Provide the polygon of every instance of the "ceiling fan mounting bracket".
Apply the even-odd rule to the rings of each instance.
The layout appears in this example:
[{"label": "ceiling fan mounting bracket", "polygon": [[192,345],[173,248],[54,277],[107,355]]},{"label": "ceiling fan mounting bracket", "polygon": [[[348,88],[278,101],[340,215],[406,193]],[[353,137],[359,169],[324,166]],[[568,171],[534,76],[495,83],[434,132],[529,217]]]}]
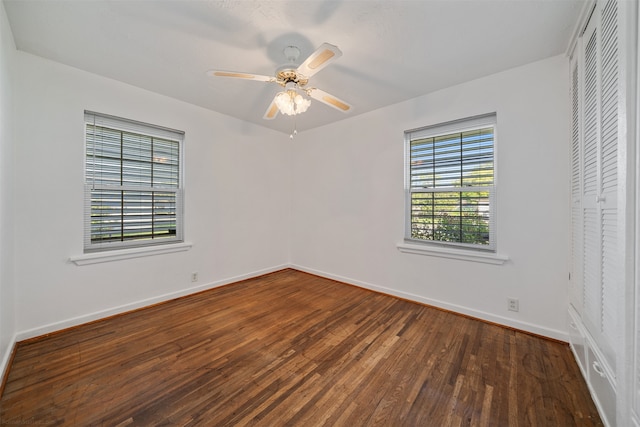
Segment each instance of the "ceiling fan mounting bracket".
[{"label": "ceiling fan mounting bracket", "polygon": [[287,59],[292,64],[296,62],[300,54],[300,49],[296,46],[290,45],[286,47],[283,50],[284,55]]}]

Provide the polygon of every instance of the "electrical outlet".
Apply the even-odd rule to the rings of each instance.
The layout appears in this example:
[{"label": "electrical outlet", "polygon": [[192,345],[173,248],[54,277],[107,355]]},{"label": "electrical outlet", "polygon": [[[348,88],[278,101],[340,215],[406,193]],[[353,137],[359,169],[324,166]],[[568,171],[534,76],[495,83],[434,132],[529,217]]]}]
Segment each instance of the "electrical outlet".
[{"label": "electrical outlet", "polygon": [[516,298],[507,298],[507,307],[509,311],[519,312],[519,300]]},{"label": "electrical outlet", "polygon": [[193,282],[197,282],[198,280],[198,272],[193,272],[191,275],[191,281]]}]

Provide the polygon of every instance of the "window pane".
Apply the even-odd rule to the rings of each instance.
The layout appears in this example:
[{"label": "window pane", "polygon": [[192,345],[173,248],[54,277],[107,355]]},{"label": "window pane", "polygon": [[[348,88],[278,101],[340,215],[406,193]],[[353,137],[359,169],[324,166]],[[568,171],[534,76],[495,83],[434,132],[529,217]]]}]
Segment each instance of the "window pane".
[{"label": "window pane", "polygon": [[91,242],[105,241],[109,241],[114,239],[119,240],[122,235],[122,203],[121,192],[115,191],[93,190],[91,194]]},{"label": "window pane", "polygon": [[107,185],[111,184],[116,185],[120,185],[121,157],[121,132],[116,130],[86,124],[86,148],[87,152],[86,161],[86,181],[96,185]]},{"label": "window pane", "polygon": [[411,188],[436,188],[470,186],[493,185],[493,128],[484,128],[476,130],[411,141],[410,148],[410,182]]},{"label": "window pane", "polygon": [[87,124],[86,182],[95,185],[116,185],[150,187],[156,186],[179,188],[179,141],[161,139],[139,134],[121,131]]},{"label": "window pane", "polygon": [[434,224],[435,226],[433,193],[413,193],[411,200],[411,237],[418,239],[433,240]]},{"label": "window pane", "polygon": [[150,187],[152,174],[151,160],[152,146],[152,138],[147,136],[122,132],[122,185]]},{"label": "window pane", "polygon": [[434,187],[433,138],[419,140],[411,141],[410,148],[411,163],[410,168],[410,184],[412,188],[429,187]]},{"label": "window pane", "polygon": [[461,169],[461,186],[472,186],[489,185],[493,184],[493,128],[487,128],[461,133],[461,156],[462,160]]},{"label": "window pane", "polygon": [[123,191],[91,190],[91,239],[92,243],[108,241],[122,241],[144,239],[155,239],[176,236],[177,218],[177,194],[172,192]]},{"label": "window pane", "polygon": [[154,139],[153,152],[153,185],[166,187],[177,188],[179,185],[179,144],[175,141],[158,139]]},{"label": "window pane", "polygon": [[489,222],[490,218],[489,209],[489,191],[481,192],[421,192],[412,194],[411,203],[411,237],[417,239],[485,245],[489,245]]},{"label": "window pane", "polygon": [[459,134],[452,134],[434,138],[434,152],[433,156],[434,172],[434,187],[447,187],[456,186],[456,181],[458,181],[458,186],[461,173],[461,146]]},{"label": "window pane", "polygon": [[122,240],[128,240],[151,237],[152,233],[152,193],[146,192],[141,192],[123,191],[123,231]]},{"label": "window pane", "polygon": [[164,237],[176,236],[176,218],[177,202],[175,193],[160,193],[156,192],[154,195],[154,216],[153,233],[155,238]]},{"label": "window pane", "polygon": [[489,222],[490,218],[489,201],[489,192],[463,192],[461,195],[461,209],[462,237],[461,242],[464,243],[487,245],[489,244]]}]

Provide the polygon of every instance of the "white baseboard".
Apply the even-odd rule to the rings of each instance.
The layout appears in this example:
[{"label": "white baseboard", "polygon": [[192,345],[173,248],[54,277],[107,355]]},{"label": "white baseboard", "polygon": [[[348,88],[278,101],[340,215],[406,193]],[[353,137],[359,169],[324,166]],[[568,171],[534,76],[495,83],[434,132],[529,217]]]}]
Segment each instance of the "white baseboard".
[{"label": "white baseboard", "polygon": [[566,342],[570,342],[568,332],[547,328],[526,322],[523,322],[478,310],[425,297],[353,279],[329,273],[300,265],[292,264],[291,268],[319,276],[335,280],[363,288],[417,302],[465,315],[482,320],[520,330],[542,336]]},{"label": "white baseboard", "polygon": [[290,268],[289,264],[280,265],[255,271],[248,273],[185,289],[134,302],[88,314],[83,315],[20,332],[15,335],[14,343],[36,337],[105,318],[156,304],[232,283],[256,277],[283,269]]},{"label": "white baseboard", "polygon": [[4,354],[0,363],[0,383],[5,376],[6,375],[12,355],[17,344],[17,335],[14,334],[11,340],[8,344],[6,350],[5,348]]},{"label": "white baseboard", "polygon": [[287,268],[291,268],[319,276],[324,277],[378,292],[429,305],[509,327],[567,342],[569,338],[567,332],[547,328],[537,325],[508,318],[462,306],[457,305],[369,283],[354,279],[333,274],[296,264],[283,264],[197,286],[166,294],[83,315],[16,333],[14,337],[13,345],[6,349],[0,368],[4,369],[17,342],[44,335],[79,325],[174,299],[239,281],[259,276]]}]

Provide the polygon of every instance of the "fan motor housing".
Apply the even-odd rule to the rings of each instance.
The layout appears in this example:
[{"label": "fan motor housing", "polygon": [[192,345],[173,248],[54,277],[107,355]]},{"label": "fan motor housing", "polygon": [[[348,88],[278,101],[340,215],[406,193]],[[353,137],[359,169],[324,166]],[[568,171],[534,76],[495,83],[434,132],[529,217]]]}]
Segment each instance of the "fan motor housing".
[{"label": "fan motor housing", "polygon": [[296,84],[300,87],[305,86],[308,82],[308,78],[300,74],[294,69],[288,68],[277,71],[276,76],[277,81],[280,85],[284,87],[288,83],[292,82]]}]

